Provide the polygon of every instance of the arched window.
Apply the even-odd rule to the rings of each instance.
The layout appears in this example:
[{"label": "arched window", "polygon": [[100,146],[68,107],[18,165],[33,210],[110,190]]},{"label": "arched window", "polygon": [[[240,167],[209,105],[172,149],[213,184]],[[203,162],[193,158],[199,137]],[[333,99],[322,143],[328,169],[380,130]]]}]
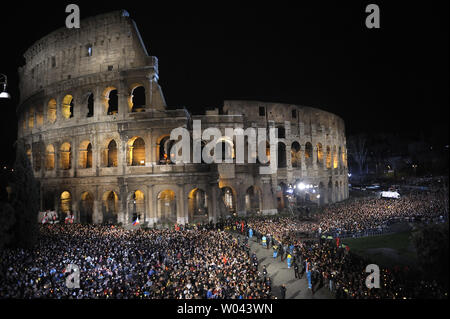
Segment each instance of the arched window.
[{"label": "arched window", "polygon": [[62,114],[65,119],[72,118],[73,116],[73,109],[74,105],[73,100],[73,96],[69,94],[63,98],[62,107]]},{"label": "arched window", "polygon": [[139,137],[135,137],[131,139],[130,139],[128,143],[128,161],[127,161],[129,166],[144,166],[145,164],[145,143],[143,139]]},{"label": "arched window", "polygon": [[323,163],[323,148],[321,143],[318,143],[317,146],[317,161],[321,166]]},{"label": "arched window", "polygon": [[293,142],[291,146],[291,161],[292,167],[300,167],[301,163],[301,157],[300,148],[300,144],[297,142]]},{"label": "arched window", "polygon": [[140,112],[144,110],[145,109],[146,101],[146,95],[145,88],[142,86],[137,86],[132,90],[130,98],[131,98],[131,112]]},{"label": "arched window", "polygon": [[71,212],[72,200],[70,192],[66,191],[65,191],[61,193],[60,200],[60,208],[61,212],[67,215],[68,214]]},{"label": "arched window", "polygon": [[312,144],[309,142],[308,141],[305,145],[305,162],[307,166],[311,166],[312,164],[312,157],[313,153]]},{"label": "arched window", "polygon": [[174,164],[171,159],[171,155],[170,153],[173,146],[175,142],[174,140],[170,140],[170,136],[165,136],[167,137],[162,138],[159,143],[159,163],[162,164]]},{"label": "arched window", "polygon": [[107,167],[116,167],[118,166],[117,155],[117,145],[115,141],[116,140],[111,140],[108,145],[107,150]]},{"label": "arched window", "polygon": [[56,115],[57,103],[55,99],[52,99],[48,102],[47,107],[47,121],[50,123],[54,123],[56,120]]},{"label": "arched window", "polygon": [[114,89],[110,91],[108,97],[108,106],[107,115],[114,115],[118,113],[118,93],[117,89]]},{"label": "arched window", "polygon": [[66,170],[72,169],[71,168],[71,147],[70,143],[66,142],[62,144],[60,150],[60,165],[61,169]]},{"label": "arched window", "polygon": [[85,141],[80,144],[79,153],[79,167],[82,168],[92,168],[92,145],[89,141]]},{"label": "arched window", "polygon": [[336,146],[333,146],[333,168],[337,168],[338,166],[338,156],[336,148]]},{"label": "arched window", "polygon": [[46,148],[46,161],[45,159],[46,170],[53,170],[55,166],[55,150],[53,145],[51,144],[49,144]]}]

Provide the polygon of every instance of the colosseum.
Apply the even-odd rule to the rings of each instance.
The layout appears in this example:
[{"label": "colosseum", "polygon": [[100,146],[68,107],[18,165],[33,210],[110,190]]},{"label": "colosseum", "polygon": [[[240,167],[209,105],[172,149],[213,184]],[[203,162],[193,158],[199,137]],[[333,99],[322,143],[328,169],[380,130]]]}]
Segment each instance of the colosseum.
[{"label": "colosseum", "polygon": [[[158,58],[149,55],[135,23],[126,11],[122,10],[84,19],[79,29],[62,28],[51,33],[38,41],[24,53],[26,64],[19,68],[21,97],[17,112],[19,122],[18,139],[24,143],[36,177],[40,180],[41,194],[41,210],[53,210],[74,216],[75,221],[82,223],[112,223],[129,224],[137,218],[147,225],[166,225],[216,221],[229,215],[273,214],[289,208],[293,191],[297,201],[321,206],[348,198],[348,177],[344,120],[335,115],[316,108],[288,104],[253,101],[224,101],[223,106],[205,111],[203,115],[194,115],[183,107],[167,106],[161,87],[158,83]],[[273,128],[277,129],[276,160],[276,173],[261,175],[258,167],[265,164],[258,162],[236,163],[234,142],[227,139],[217,141],[225,151],[230,150],[232,161],[208,164],[203,162],[187,163],[173,160],[172,147],[175,142],[170,135],[173,129],[182,127],[188,130],[191,139],[203,139],[192,133],[194,120],[201,121],[202,129],[213,127],[224,133],[225,128]],[[271,147],[266,144],[266,155],[270,157]],[[202,147],[209,141],[201,140]]]}]

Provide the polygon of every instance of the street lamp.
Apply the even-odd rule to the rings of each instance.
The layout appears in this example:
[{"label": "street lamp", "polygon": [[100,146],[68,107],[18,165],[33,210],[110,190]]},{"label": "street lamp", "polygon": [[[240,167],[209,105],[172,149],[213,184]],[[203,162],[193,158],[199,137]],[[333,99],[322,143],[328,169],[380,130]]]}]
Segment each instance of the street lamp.
[{"label": "street lamp", "polygon": [[0,86],[2,86],[2,91],[0,93],[0,99],[11,99],[11,98],[10,94],[6,91],[7,83],[7,79],[6,75],[2,74],[0,74]]}]

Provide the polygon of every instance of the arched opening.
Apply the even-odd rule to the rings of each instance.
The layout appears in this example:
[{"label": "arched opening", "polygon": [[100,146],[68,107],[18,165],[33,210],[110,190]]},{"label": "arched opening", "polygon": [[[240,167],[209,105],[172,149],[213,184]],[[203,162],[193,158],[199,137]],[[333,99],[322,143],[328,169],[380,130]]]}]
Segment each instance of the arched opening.
[{"label": "arched opening", "polygon": [[129,205],[129,211],[131,219],[129,222],[134,222],[138,217],[140,221],[141,221],[145,219],[145,199],[144,194],[141,190],[137,190],[132,193],[132,194],[130,198]]},{"label": "arched opening", "polygon": [[176,223],[177,219],[177,215],[176,198],[175,193],[171,190],[164,190],[159,193],[157,198],[158,202],[158,216],[162,223]]},{"label": "arched opening", "polygon": [[104,158],[104,163],[106,167],[117,167],[118,165],[117,149],[117,145],[114,139],[112,139],[108,144],[108,145],[105,151]]},{"label": "arched opening", "polygon": [[160,141],[158,146],[159,150],[159,163],[162,164],[174,164],[176,163],[172,162],[170,152],[175,142],[174,140],[170,140],[170,136],[164,136]]},{"label": "arched opening", "polygon": [[318,143],[317,146],[317,163],[322,166],[323,164],[323,148],[321,143]]},{"label": "arched opening", "polygon": [[71,144],[67,142],[65,142],[61,145],[60,152],[60,168],[64,170],[70,170],[71,168]]},{"label": "arched opening", "polygon": [[119,202],[118,204],[119,199],[118,195],[113,191],[107,191],[103,196],[102,215],[103,213],[103,223],[108,224],[116,224],[117,222],[118,216]]},{"label": "arched opening", "polygon": [[91,93],[88,95],[87,102],[87,112],[88,110],[86,117],[93,117],[94,115],[94,95],[95,94]]},{"label": "arched opening", "polygon": [[28,126],[30,129],[34,128],[34,121],[35,113],[34,108],[31,107],[29,110],[28,115]]},{"label": "arched opening", "polygon": [[261,200],[262,200],[261,196],[261,192],[259,188],[257,187],[251,186],[247,189],[245,199],[246,208],[246,211],[252,213],[256,213],[261,211]]},{"label": "arched opening", "polygon": [[55,166],[55,150],[53,145],[51,144],[49,144],[46,148],[46,157],[45,164],[46,170],[53,170]]},{"label": "arched opening", "polygon": [[276,193],[277,201],[277,208],[279,211],[284,210],[285,207],[287,206],[288,202],[286,191],[287,191],[287,185],[283,182],[282,182],[278,185]]},{"label": "arched opening", "polygon": [[278,142],[277,145],[277,159],[278,164],[277,167],[280,168],[285,168],[286,166],[286,147],[284,143],[282,142]]},{"label": "arched opening", "polygon": [[141,112],[145,111],[146,99],[146,95],[145,88],[142,86],[137,86],[132,90],[129,103],[130,108],[131,112]]},{"label": "arched opening", "polygon": [[330,169],[331,167],[331,150],[329,146],[327,146],[326,151],[326,165],[327,169]]},{"label": "arched opening", "polygon": [[61,193],[60,200],[60,210],[62,214],[63,217],[70,215],[72,210],[72,200],[70,192],[66,191],[65,191]]},{"label": "arched opening", "polygon": [[74,112],[73,107],[74,109],[73,96],[69,94],[63,98],[62,105],[62,114],[65,119],[72,118],[74,113],[72,112]]},{"label": "arched opening", "polygon": [[93,212],[94,198],[91,193],[87,192],[83,192],[81,196],[80,211],[80,223],[85,224],[92,224],[93,222]]},{"label": "arched opening", "polygon": [[291,166],[297,168],[301,166],[301,159],[300,144],[297,142],[293,142],[291,146]]},{"label": "arched opening", "polygon": [[118,113],[118,93],[117,89],[113,89],[108,93],[107,98],[108,104],[107,102],[108,107],[107,111],[107,115],[114,115]]},{"label": "arched opening", "polygon": [[222,199],[225,206],[229,212],[230,214],[234,214],[236,211],[236,206],[234,193],[232,188],[227,186],[221,188],[222,194]]},{"label": "arched opening", "polygon": [[204,190],[197,188],[193,188],[190,192],[188,196],[188,205],[189,221],[195,223],[204,220],[208,218],[208,196]]},{"label": "arched opening", "polygon": [[79,168],[92,168],[92,144],[88,141],[84,141],[80,144],[79,151]]},{"label": "arched opening", "polygon": [[52,99],[48,102],[47,107],[47,120],[49,123],[53,123],[56,121],[57,103],[55,99]]},{"label": "arched opening", "polygon": [[338,166],[338,156],[336,148],[336,146],[333,146],[333,168],[337,168]]},{"label": "arched opening", "polygon": [[134,137],[128,141],[128,145],[127,160],[128,166],[145,166],[145,143],[143,139],[139,137]]},{"label": "arched opening", "polygon": [[341,154],[343,167],[347,167],[347,163],[346,150],[344,146],[342,149],[342,150]]},{"label": "arched opening", "polygon": [[305,162],[307,167],[309,167],[313,164],[312,163],[313,157],[312,159],[313,151],[312,144],[309,142],[308,141],[305,145]]}]

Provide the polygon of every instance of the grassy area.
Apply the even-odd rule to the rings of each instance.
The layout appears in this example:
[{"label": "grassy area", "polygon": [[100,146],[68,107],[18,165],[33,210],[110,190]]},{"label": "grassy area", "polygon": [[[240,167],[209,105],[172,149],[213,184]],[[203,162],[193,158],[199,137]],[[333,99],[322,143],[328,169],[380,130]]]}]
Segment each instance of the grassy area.
[{"label": "grassy area", "polygon": [[343,239],[343,243],[349,246],[351,252],[360,255],[381,266],[392,267],[397,265],[402,266],[407,266],[411,268],[417,268],[417,258],[414,247],[410,239],[411,233],[410,231],[387,235],[359,238]]}]

